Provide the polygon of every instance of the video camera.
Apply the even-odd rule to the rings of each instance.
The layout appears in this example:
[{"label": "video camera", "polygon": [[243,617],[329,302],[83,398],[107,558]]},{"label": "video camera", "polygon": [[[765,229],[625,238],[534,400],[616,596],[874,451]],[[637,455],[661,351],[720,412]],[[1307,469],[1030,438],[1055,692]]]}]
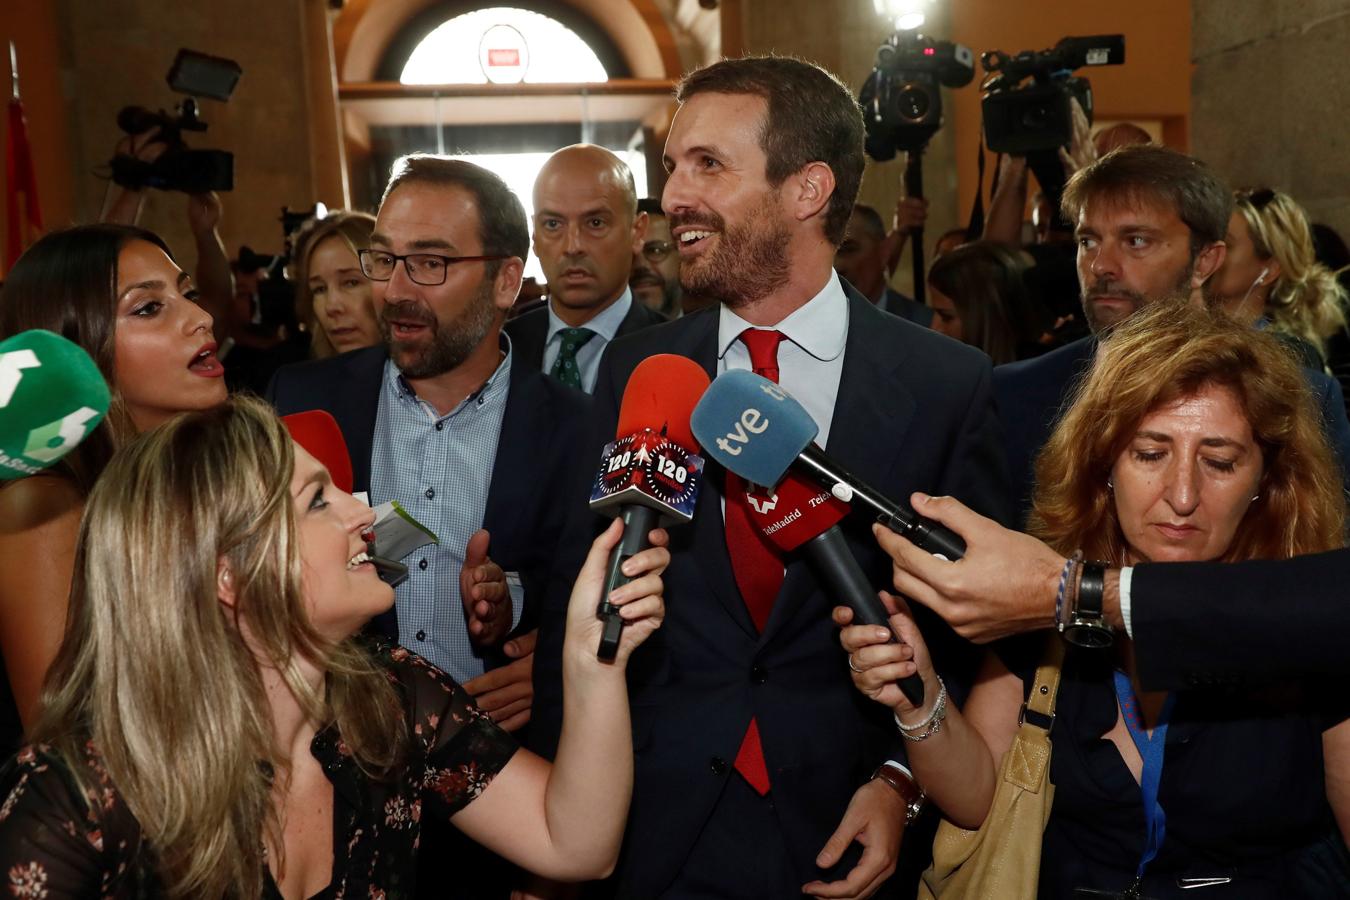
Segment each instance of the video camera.
[{"label": "video camera", "polygon": [[204,132],[208,125],[200,119],[197,98],[206,97],[222,101],[229,99],[242,73],[241,67],[234,61],[180,48],[166,78],[171,90],[188,95],[171,113],[134,106],[125,107],[117,115],[118,128],[129,135],[141,134],[153,128],[160,129],[155,141],[165,145],[165,150],[153,161],[148,162],[129,154],[116,154],[110,163],[113,181],[122,186],[134,189],[151,188],[180,191],[191,194],[233,190],[233,153],[221,150],[191,150],[183,139],[183,132]]},{"label": "video camera", "polygon": [[1091,123],[1093,114],[1091,85],[1085,77],[1073,77],[1073,71],[1086,66],[1119,65],[1125,62],[1124,36],[1118,34],[1083,37],[1065,37],[1049,50],[1025,51],[1011,57],[1001,51],[993,50],[981,54],[981,62],[988,75],[981,84],[985,144],[991,151],[1021,156],[1040,151],[1054,151],[1069,144],[1072,138],[1072,100],[1076,98]]},{"label": "video camera", "polygon": [[937,41],[913,31],[899,31],[889,37],[877,50],[875,64],[860,92],[866,131],[865,150],[876,161],[892,160],[899,149],[909,152],[921,150],[942,125],[941,85],[951,88],[967,85],[974,76],[973,54],[968,47],[947,41]]},{"label": "video camera", "polygon": [[289,269],[293,258],[295,234],[310,219],[326,217],[328,209],[321,203],[307,210],[295,211],[283,206],[280,219],[283,233],[283,253],[273,256],[257,253],[247,246],[241,248],[238,261],[238,270],[245,273],[261,271],[249,324],[251,329],[263,334],[273,334],[279,326],[286,326],[290,330],[296,329],[296,286],[289,276]]}]

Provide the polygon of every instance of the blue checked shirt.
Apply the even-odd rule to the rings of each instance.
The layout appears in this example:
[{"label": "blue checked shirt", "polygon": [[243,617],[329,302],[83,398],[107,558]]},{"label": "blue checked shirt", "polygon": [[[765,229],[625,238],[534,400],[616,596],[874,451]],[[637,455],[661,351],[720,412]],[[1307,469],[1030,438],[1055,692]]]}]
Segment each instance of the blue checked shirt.
[{"label": "blue checked shirt", "polygon": [[[396,589],[396,608],[400,643],[434,663],[462,684],[486,671],[480,654],[471,642],[467,630],[459,579],[469,537],[482,526],[508,394],[511,363],[509,338],[502,334],[505,357],[485,385],[444,416],[416,396],[391,359],[385,363],[373,441],[370,493],[373,507],[393,499],[439,537],[439,544],[423,547],[401,561],[409,567],[409,579]],[[513,590],[512,628],[521,616],[521,592]]]}]

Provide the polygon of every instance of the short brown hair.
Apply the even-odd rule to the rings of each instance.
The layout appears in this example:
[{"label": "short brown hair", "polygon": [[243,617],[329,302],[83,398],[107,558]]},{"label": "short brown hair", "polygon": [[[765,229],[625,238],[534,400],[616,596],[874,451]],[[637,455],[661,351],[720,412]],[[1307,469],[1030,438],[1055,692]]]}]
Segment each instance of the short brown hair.
[{"label": "short brown hair", "polygon": [[1173,209],[1190,230],[1192,260],[1204,247],[1224,240],[1233,207],[1232,191],[1205,162],[1166,147],[1151,144],[1127,146],[1113,151],[1078,171],[1069,179],[1062,197],[1061,207],[1067,221],[1076,223],[1083,208],[1090,202],[1109,197],[1117,203],[1149,202]]},{"label": "short brown hair", "polygon": [[1222,560],[1274,559],[1331,549],[1342,545],[1346,510],[1341,475],[1329,447],[1304,372],[1277,338],[1235,321],[1224,314],[1178,299],[1149,305],[1116,327],[1110,340],[1100,345],[1092,368],[1075,393],[1075,399],[1037,459],[1035,495],[1029,530],[1063,553],[1081,549],[1087,557],[1122,563],[1126,546],[1108,486],[1110,471],[1146,414],[1215,384],[1232,390],[1243,409],[1265,462],[1257,502],[1250,506]]},{"label": "short brown hair", "polygon": [[766,176],[770,184],[776,186],[811,162],[821,161],[830,167],[836,182],[824,219],[825,236],[835,247],[842,243],[862,179],[864,126],[860,107],[846,86],[835,76],[815,64],[791,57],[764,56],[723,60],[688,74],[677,87],[676,98],[681,104],[699,93],[749,94],[765,99],[767,106],[759,143],[766,156]]},{"label": "short brown hair", "polygon": [[[487,169],[469,162],[430,154],[411,154],[396,161],[381,201],[381,207],[397,187],[406,183],[419,183],[459,187],[473,195],[479,212],[479,236],[483,255],[508,255],[526,261],[530,242],[527,220],[520,200],[499,176]],[[491,262],[487,264],[488,275],[495,276],[501,262]]]}]

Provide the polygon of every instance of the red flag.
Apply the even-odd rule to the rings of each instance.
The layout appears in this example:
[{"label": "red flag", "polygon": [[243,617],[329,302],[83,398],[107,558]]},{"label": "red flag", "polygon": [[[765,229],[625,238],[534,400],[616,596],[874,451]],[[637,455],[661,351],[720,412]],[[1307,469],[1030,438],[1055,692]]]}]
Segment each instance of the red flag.
[{"label": "red flag", "polygon": [[6,269],[12,267],[25,248],[39,237],[42,231],[42,223],[37,192],[37,185],[22,103],[17,96],[12,96],[8,108],[8,125],[6,145],[7,207],[7,232]]}]

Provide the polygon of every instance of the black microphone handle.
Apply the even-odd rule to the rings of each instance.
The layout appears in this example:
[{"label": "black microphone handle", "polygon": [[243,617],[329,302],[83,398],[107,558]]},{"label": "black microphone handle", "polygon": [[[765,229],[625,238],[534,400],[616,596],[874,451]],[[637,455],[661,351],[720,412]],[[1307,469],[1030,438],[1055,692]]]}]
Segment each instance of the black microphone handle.
[{"label": "black microphone handle", "polygon": [[612,550],[608,560],[606,581],[597,607],[597,617],[603,621],[602,635],[597,653],[599,660],[612,661],[616,656],[624,624],[618,607],[609,603],[608,599],[612,591],[628,583],[632,580],[621,571],[622,564],[628,559],[650,546],[648,536],[658,523],[659,514],[655,509],[639,504],[628,504],[621,507],[619,517],[624,523],[624,530],[620,541]]},{"label": "black microphone handle", "polygon": [[[855,624],[878,625],[889,629],[889,620],[883,605],[849,549],[837,524],[804,544],[803,549],[824,590],[841,596],[843,603],[853,611]],[[899,679],[898,684],[907,699],[917,708],[923,707],[924,689],[922,678],[916,673]],[[893,632],[890,641],[897,642]]]},{"label": "black microphone handle", "polygon": [[831,459],[817,445],[809,444],[798,456],[793,464],[832,492],[836,485],[843,485],[848,496],[835,495],[849,504],[862,503],[873,511],[878,521],[909,540],[921,549],[954,562],[964,556],[965,544],[961,537],[937,522],[921,516],[877,491]]}]

